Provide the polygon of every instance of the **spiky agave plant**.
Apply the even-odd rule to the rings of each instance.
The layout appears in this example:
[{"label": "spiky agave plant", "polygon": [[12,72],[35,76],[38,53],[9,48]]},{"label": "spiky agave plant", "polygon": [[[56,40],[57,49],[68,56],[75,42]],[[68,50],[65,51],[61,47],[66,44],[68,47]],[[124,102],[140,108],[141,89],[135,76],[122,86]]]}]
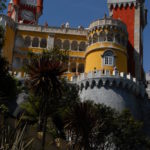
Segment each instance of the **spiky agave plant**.
[{"label": "spiky agave plant", "polygon": [[25,134],[26,124],[23,128],[17,129],[17,128],[12,130],[12,129],[9,128],[11,127],[6,127],[2,129],[1,128],[0,137],[0,150],[29,150],[31,149],[31,145],[33,141],[33,139],[29,140],[25,140]]},{"label": "spiky agave plant", "polygon": [[40,55],[32,55],[30,62],[30,63],[26,68],[29,78],[27,82],[32,91],[36,94],[35,95],[42,97],[42,98],[39,120],[39,127],[41,131],[42,129],[43,135],[43,148],[45,144],[45,139],[47,120],[48,116],[47,115],[48,106],[52,103],[52,96],[56,94],[56,93],[59,94],[61,93],[60,82],[59,78],[67,69],[67,67],[68,55],[66,51],[60,51],[59,49],[55,48],[49,51],[45,51]]}]

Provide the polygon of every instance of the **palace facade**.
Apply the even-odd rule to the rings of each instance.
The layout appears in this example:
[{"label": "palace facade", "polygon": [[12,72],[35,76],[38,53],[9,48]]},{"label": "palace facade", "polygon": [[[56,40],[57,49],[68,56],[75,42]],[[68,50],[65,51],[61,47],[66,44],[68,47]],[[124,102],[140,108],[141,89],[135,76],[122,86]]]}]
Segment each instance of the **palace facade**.
[{"label": "palace facade", "polygon": [[147,11],[145,7],[145,0],[107,0],[109,12],[109,17],[105,16],[101,19],[96,20],[90,23],[90,24],[86,29],[81,26],[77,28],[70,28],[69,23],[63,24],[59,27],[52,27],[47,24],[43,26],[38,24],[38,18],[42,15],[43,5],[43,0],[11,0],[8,7],[8,15],[0,15],[0,23],[5,29],[5,43],[1,53],[9,61],[11,70],[18,78],[25,78],[25,74],[22,70],[22,66],[29,63],[28,52],[41,53],[44,49],[49,50],[54,47],[58,47],[62,50],[68,50],[69,56],[68,71],[63,75],[68,79],[79,86],[79,93],[82,101],[89,99],[94,101],[97,103],[103,103],[120,111],[126,108],[129,108],[134,116],[141,119],[146,120],[144,117],[150,107],[147,97],[147,93],[145,87],[145,73],[143,67],[143,30],[147,23]]}]

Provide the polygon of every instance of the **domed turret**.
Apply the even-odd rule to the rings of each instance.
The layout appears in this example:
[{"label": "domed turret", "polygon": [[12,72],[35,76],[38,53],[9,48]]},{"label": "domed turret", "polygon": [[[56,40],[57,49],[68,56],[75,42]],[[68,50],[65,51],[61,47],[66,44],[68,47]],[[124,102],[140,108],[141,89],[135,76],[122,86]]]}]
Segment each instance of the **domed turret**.
[{"label": "domed turret", "polygon": [[105,70],[108,74],[112,74],[114,68],[118,69],[119,72],[123,72],[127,73],[127,51],[126,47],[128,39],[127,29],[125,24],[119,20],[116,20],[111,18],[107,18],[105,17],[104,19],[98,20],[91,23],[89,27],[88,40],[89,38],[89,45],[87,48],[85,56],[86,60],[85,72],[87,73],[91,71],[98,70]]}]

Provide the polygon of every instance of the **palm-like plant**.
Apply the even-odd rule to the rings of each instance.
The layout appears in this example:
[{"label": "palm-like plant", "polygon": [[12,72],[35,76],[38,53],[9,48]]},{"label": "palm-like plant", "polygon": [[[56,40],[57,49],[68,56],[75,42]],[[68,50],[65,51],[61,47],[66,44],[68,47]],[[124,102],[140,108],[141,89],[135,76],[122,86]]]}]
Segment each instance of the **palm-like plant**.
[{"label": "palm-like plant", "polygon": [[44,149],[45,141],[45,137],[47,121],[47,116],[48,118],[47,112],[49,104],[51,104],[52,100],[52,96],[56,94],[60,94],[60,86],[59,77],[65,72],[67,68],[67,64],[68,56],[66,52],[64,51],[60,51],[59,49],[55,48],[48,52],[44,52],[40,55],[32,55],[31,59],[30,64],[26,67],[29,78],[27,83],[29,83],[29,86],[34,93],[39,96],[42,97],[40,114],[39,117],[39,127],[43,132],[43,147]]},{"label": "palm-like plant", "polygon": [[22,128],[17,128],[17,127],[14,129],[10,129],[10,127],[6,127],[5,125],[5,127],[1,129],[0,134],[0,150],[11,150],[9,149],[14,150],[31,150],[31,145],[33,141],[33,139],[29,140],[25,140],[25,133],[26,125]]},{"label": "palm-like plant", "polygon": [[74,106],[71,109],[67,114],[66,123],[66,127],[65,125],[66,130],[70,131],[71,135],[68,135],[72,138],[73,144],[74,149],[78,149],[91,150],[92,148],[91,142],[93,135],[93,131],[97,123],[97,120],[95,112],[97,112],[93,109],[95,109],[94,104],[91,102],[84,102],[82,103],[78,103]]}]

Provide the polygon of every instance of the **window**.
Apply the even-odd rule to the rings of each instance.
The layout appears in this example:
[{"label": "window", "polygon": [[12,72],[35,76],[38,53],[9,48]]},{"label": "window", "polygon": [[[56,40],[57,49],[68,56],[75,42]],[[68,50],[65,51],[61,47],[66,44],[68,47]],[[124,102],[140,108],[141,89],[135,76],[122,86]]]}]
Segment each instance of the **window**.
[{"label": "window", "polygon": [[39,39],[36,37],[35,37],[32,42],[32,47],[38,47],[39,45]]},{"label": "window", "polygon": [[31,38],[28,36],[26,36],[24,42],[25,47],[29,47],[31,44]]},{"label": "window", "polygon": [[120,35],[118,34],[116,35],[115,36],[115,42],[119,44],[120,44]]},{"label": "window", "polygon": [[62,43],[61,39],[56,39],[54,43],[54,46],[60,49],[62,48]]},{"label": "window", "polygon": [[47,41],[44,37],[42,40],[41,38],[40,45],[41,48],[46,48],[47,46]]},{"label": "window", "polygon": [[89,37],[89,45],[93,44],[92,43],[92,39],[93,38]]},{"label": "window", "polygon": [[69,50],[70,49],[70,45],[69,40],[65,40],[63,44],[63,49],[65,50]]},{"label": "window", "polygon": [[112,66],[114,66],[114,55],[112,51],[109,50],[105,52],[102,57],[103,57],[103,65]]},{"label": "window", "polygon": [[86,43],[85,42],[81,42],[79,45],[79,51],[85,51],[86,49]]},{"label": "window", "polygon": [[99,42],[98,41],[98,36],[96,32],[93,36],[93,43]]},{"label": "window", "polygon": [[100,36],[99,39],[100,42],[106,41],[106,35],[104,31],[102,31],[99,36]]},{"label": "window", "polygon": [[113,66],[114,62],[113,64],[113,56],[105,56],[104,59],[104,65],[108,65]]},{"label": "window", "polygon": [[111,42],[113,41],[113,33],[108,33],[107,38],[108,41]]},{"label": "window", "polygon": [[71,50],[76,50],[74,51],[78,50],[78,45],[77,41],[73,41],[71,45]]}]

